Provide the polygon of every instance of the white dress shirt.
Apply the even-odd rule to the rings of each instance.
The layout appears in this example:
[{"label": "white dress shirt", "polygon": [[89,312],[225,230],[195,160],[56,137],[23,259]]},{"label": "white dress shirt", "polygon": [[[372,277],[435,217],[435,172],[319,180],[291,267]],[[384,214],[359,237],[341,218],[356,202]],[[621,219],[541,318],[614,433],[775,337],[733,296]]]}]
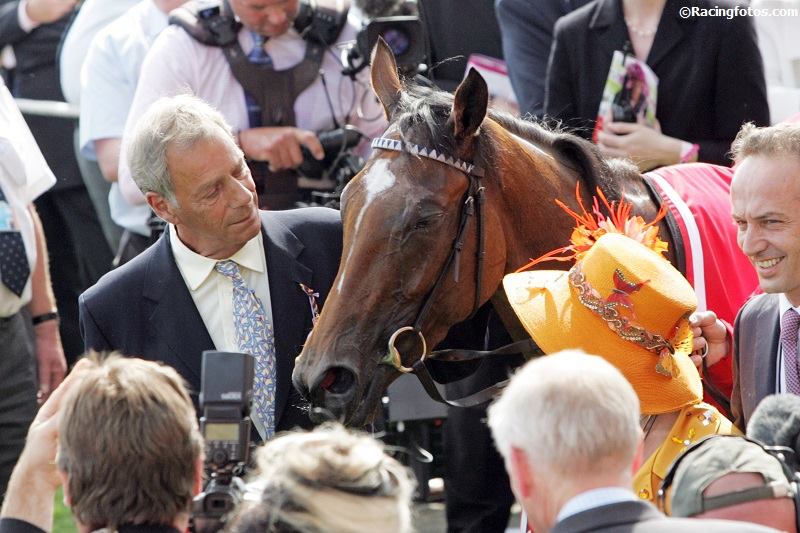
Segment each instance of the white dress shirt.
[{"label": "white dress shirt", "polygon": [[62,91],[67,102],[77,106],[80,102],[80,78],[81,68],[92,40],[101,29],[136,4],[140,0],[84,0],[78,13],[66,33],[61,49],[59,61],[60,80]]},{"label": "white dress shirt", "polygon": [[[168,16],[158,8],[152,0],[142,0],[98,33],[92,42],[81,71],[80,125],[80,149],[83,156],[91,160],[97,160],[94,141],[109,138],[122,138],[128,113],[134,97],[142,63],[153,41],[168,25]],[[116,224],[128,230],[144,236],[150,236],[150,230],[147,224],[151,211],[147,204],[132,205],[124,199],[117,183],[112,183],[108,198],[111,217]]]},{"label": "white dress shirt", "polygon": [[[21,233],[31,273],[35,270],[36,256],[36,239],[33,221],[27,209],[31,202],[54,185],[56,180],[16,105],[12,96],[0,77],[0,183],[10,211],[10,227],[0,227],[0,231],[17,230]],[[0,317],[11,317],[30,301],[32,293],[30,276],[20,298],[1,283],[0,285]]]},{"label": "white dress shirt", "polygon": [[[780,394],[788,392],[786,384],[786,378],[784,366],[783,351],[779,341],[778,350],[778,355],[776,371],[776,393]],[[786,311],[793,307],[784,293],[779,294],[779,325]],[[800,307],[794,307],[795,311],[800,312]]]},{"label": "white dress shirt", "polygon": [[[169,224],[171,249],[179,270],[211,338],[218,351],[241,352],[236,342],[233,315],[233,286],[231,280],[216,270],[215,265],[219,260],[202,256],[189,249],[180,239],[174,226]],[[256,295],[263,304],[267,319],[272,323],[273,319],[266,266],[266,261],[262,235],[260,233],[229,258],[239,265],[240,272],[247,286],[255,291]]]}]

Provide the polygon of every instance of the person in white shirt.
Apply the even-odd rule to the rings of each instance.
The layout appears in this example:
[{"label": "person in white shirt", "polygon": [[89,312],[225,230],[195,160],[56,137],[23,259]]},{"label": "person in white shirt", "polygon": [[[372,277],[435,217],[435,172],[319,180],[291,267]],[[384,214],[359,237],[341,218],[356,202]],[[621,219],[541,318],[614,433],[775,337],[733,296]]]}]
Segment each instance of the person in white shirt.
[{"label": "person in white shirt", "polygon": [[150,244],[150,230],[147,223],[152,212],[146,204],[132,204],[123,197],[116,182],[121,142],[126,120],[134,97],[142,63],[153,41],[168,26],[167,14],[187,0],[141,0],[135,6],[102,29],[92,41],[82,68],[80,87],[80,149],[83,156],[98,163],[104,178],[112,183],[108,198],[111,216],[115,223],[125,229],[115,260],[117,266],[133,258]]},{"label": "person in white shirt", "polygon": [[[160,97],[189,92],[203,99],[219,110],[237,134],[238,142],[249,161],[268,162],[272,172],[296,168],[302,161],[301,146],[306,146],[314,157],[321,159],[324,153],[315,133],[333,129],[335,123],[356,125],[367,137],[373,137],[387,127],[383,111],[369,88],[369,69],[364,69],[353,78],[343,75],[340,55],[344,46],[354,40],[359,26],[354,14],[351,14],[335,42],[325,50],[319,69],[321,74],[295,98],[293,107],[296,123],[291,125],[254,124],[255,120],[248,112],[245,90],[235,77],[221,47],[202,44],[181,27],[171,26],[162,32],[153,44],[142,66],[140,80],[125,129],[125,137],[129,136],[138,119],[152,103]],[[255,39],[265,39],[262,46],[275,71],[286,71],[305,61],[308,42],[302,38],[293,25],[300,9],[300,0],[230,0],[229,6],[241,26],[236,36],[244,54],[251,55],[255,46]],[[144,203],[144,198],[131,177],[123,153],[119,171],[119,185],[126,198],[133,204]]]},{"label": "person in white shirt", "polygon": [[[0,501],[2,501],[8,479],[25,442],[27,427],[33,419],[37,406],[37,389],[40,400],[45,397],[64,379],[66,363],[58,328],[58,316],[50,283],[46,245],[41,224],[33,204],[34,199],[53,186],[55,179],[5,84],[0,78],[0,215],[1,248],[0,255],[0,379]],[[14,234],[19,235],[23,248],[22,265],[4,258]]]}]

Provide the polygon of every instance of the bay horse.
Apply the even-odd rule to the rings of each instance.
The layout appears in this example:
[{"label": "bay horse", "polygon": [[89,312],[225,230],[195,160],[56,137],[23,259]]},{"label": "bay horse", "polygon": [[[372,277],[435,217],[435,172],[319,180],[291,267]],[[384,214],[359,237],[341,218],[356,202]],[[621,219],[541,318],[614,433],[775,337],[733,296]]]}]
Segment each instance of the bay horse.
[{"label": "bay horse", "polygon": [[[567,243],[575,223],[554,201],[558,199],[577,212],[576,186],[583,198],[591,198],[598,189],[611,201],[624,199],[647,221],[659,214],[660,200],[631,163],[603,159],[594,145],[580,138],[488,109],[488,87],[478,72],[470,71],[453,95],[400,81],[393,54],[381,41],[372,52],[371,77],[373,88],[391,124],[381,138],[373,141],[374,150],[362,171],[348,184],[342,195],[343,251],[339,271],[316,324],[296,362],[293,378],[296,387],[313,405],[324,408],[348,424],[360,426],[370,418],[389,384],[446,335],[450,327],[468,318],[481,305],[491,299],[498,309],[503,309],[501,278],[529,261]],[[660,223],[660,234],[669,244],[668,259],[676,264],[679,250],[666,216]],[[501,314],[508,326],[508,310]],[[726,223],[736,232],[729,216]]]}]

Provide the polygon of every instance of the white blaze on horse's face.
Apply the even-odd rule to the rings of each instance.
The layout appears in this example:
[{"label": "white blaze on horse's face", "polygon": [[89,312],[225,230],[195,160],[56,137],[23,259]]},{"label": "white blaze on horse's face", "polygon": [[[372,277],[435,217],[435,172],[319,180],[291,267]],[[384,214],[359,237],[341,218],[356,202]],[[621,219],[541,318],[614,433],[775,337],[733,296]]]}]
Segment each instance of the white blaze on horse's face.
[{"label": "white blaze on horse's face", "polygon": [[[395,184],[396,180],[395,176],[388,167],[390,159],[378,159],[373,163],[365,174],[360,178],[365,182],[366,197],[357,217],[354,228],[353,241],[355,241],[364,215],[372,202],[376,198],[382,193],[388,190]],[[346,275],[346,271],[348,263],[353,251],[353,247],[351,247],[343,264],[339,281],[336,288],[337,292],[341,292]]]}]

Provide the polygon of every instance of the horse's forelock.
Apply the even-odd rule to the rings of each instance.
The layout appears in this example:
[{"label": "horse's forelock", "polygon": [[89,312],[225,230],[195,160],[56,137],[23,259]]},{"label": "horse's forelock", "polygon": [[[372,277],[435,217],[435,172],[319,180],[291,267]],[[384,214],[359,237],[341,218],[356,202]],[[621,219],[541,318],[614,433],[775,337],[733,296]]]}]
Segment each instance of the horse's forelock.
[{"label": "horse's forelock", "polygon": [[[432,88],[407,82],[391,120],[397,125],[402,139],[449,154],[455,154],[458,144],[447,125],[447,120],[453,105],[454,98],[452,94]],[[560,134],[542,123],[517,118],[507,113],[490,109],[487,116],[510,132],[530,142],[543,147],[551,147]],[[495,139],[485,138],[478,144],[473,163],[482,167],[490,167],[498,150],[502,150]]]}]

